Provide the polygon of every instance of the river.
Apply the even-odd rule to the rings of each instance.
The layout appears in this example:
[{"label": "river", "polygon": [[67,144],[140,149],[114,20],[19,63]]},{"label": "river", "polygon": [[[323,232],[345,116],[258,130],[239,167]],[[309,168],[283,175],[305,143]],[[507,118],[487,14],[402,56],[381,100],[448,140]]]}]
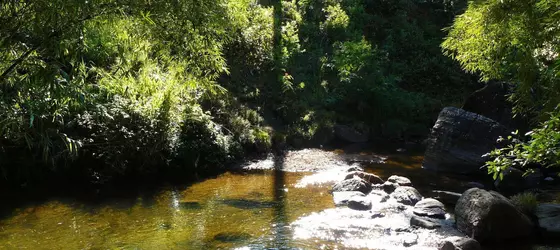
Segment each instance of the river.
[{"label": "river", "polygon": [[[313,179],[313,166],[328,169],[346,164],[328,157],[347,156],[343,151],[298,151],[290,164],[294,165],[292,169],[275,170],[259,165],[276,165],[273,158],[254,163],[259,167],[227,172],[216,177],[186,185],[166,185],[145,190],[136,190],[94,200],[70,198],[63,196],[30,201],[10,209],[9,213],[0,219],[0,249],[233,249],[260,249],[265,248],[288,249],[294,248],[313,249],[342,249],[353,246],[349,242],[339,238],[310,238],[299,235],[293,224],[300,218],[334,207],[332,196],[329,192],[332,184],[327,170],[319,179]],[[421,170],[422,157],[420,153],[402,153],[386,154],[381,163],[377,155],[369,151],[352,154],[368,172],[376,173],[384,178],[394,174],[407,176],[422,193],[435,188],[456,191],[462,189],[470,180],[438,175]],[[307,154],[318,154],[308,158]],[[351,235],[341,236],[351,239]]]}]

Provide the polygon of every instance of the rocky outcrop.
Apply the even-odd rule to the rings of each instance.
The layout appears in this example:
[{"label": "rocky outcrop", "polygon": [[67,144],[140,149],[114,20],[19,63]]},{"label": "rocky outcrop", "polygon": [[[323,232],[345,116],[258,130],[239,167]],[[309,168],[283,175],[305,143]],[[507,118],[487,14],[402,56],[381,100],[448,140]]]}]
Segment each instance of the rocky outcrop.
[{"label": "rocky outcrop", "polygon": [[431,198],[427,198],[420,201],[415,204],[414,208],[413,213],[420,216],[425,216],[429,217],[445,219],[445,217],[446,213],[444,204],[437,200]]},{"label": "rocky outcrop", "polygon": [[363,133],[359,132],[352,128],[346,125],[335,125],[334,128],[334,133],[337,138],[346,142],[355,143],[363,143],[368,141],[369,137],[368,133]]},{"label": "rocky outcrop", "polygon": [[372,189],[372,187],[370,183],[363,180],[359,178],[354,178],[350,179],[347,179],[337,183],[333,186],[332,191],[334,192],[353,191],[357,191],[361,192],[365,194],[369,193]]},{"label": "rocky outcrop", "polygon": [[485,159],[481,156],[495,148],[496,144],[496,139],[500,136],[507,134],[508,129],[492,119],[454,107],[446,107],[441,111],[437,120],[426,143],[427,147],[423,164],[424,169],[463,174],[481,174],[486,172],[480,169],[485,163]]},{"label": "rocky outcrop", "polygon": [[538,223],[543,235],[548,238],[553,238],[558,239],[560,236],[560,204],[541,204],[537,206],[535,214],[538,219]]},{"label": "rocky outcrop", "polygon": [[515,208],[513,204],[506,198],[495,192],[490,192],[476,188],[472,188],[463,193],[455,208],[455,213],[457,228],[462,232],[480,242],[502,242],[511,239],[520,239],[530,237],[532,233],[533,224],[529,218]]},{"label": "rocky outcrop", "polygon": [[413,187],[403,186],[405,187],[398,187],[392,192],[390,196],[398,202],[406,205],[410,205],[412,206],[422,199],[422,197],[420,193]]}]

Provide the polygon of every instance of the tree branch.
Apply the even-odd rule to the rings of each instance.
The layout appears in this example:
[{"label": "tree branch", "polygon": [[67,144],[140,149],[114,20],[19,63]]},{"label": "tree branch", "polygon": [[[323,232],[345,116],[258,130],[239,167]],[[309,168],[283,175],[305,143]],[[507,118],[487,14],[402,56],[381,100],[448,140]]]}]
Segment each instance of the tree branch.
[{"label": "tree branch", "polygon": [[23,54],[8,67],[0,76],[0,82],[2,82],[17,66],[18,65],[30,55],[36,49],[37,48],[33,47],[31,48]]}]

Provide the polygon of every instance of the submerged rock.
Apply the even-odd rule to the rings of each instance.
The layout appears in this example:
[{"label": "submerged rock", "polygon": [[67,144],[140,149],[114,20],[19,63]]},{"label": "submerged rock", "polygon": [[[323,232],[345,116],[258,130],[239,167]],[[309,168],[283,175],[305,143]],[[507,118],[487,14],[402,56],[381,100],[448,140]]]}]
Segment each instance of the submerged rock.
[{"label": "submerged rock", "polygon": [[413,212],[417,215],[444,219],[446,214],[445,208],[444,204],[437,200],[431,198],[427,198],[422,200],[415,204]]},{"label": "submerged rock", "polygon": [[359,191],[365,194],[369,193],[372,189],[372,187],[370,183],[358,178],[352,178],[354,179],[349,179],[341,181],[335,184],[332,189],[333,192],[352,191]]},{"label": "submerged rock", "polygon": [[476,188],[472,188],[463,193],[455,208],[455,213],[457,228],[461,231],[479,241],[484,242],[502,242],[506,240],[513,239],[527,238],[531,235],[533,226],[531,220],[517,209],[514,206],[509,200],[498,193],[494,192],[490,192]]},{"label": "submerged rock", "polygon": [[352,196],[348,202],[348,208],[356,210],[368,210],[372,208],[372,204],[371,200],[365,197],[357,196]]},{"label": "submerged rock", "polygon": [[464,174],[483,174],[480,168],[485,164],[485,160],[482,156],[495,148],[497,138],[508,133],[508,129],[492,119],[454,107],[446,107],[441,111],[435,124],[427,141],[427,147],[423,164],[424,168],[437,171]]},{"label": "submerged rock", "polygon": [[543,235],[548,238],[555,238],[560,237],[560,204],[539,204],[536,209],[535,214],[538,219],[539,226],[543,232]]},{"label": "submerged rock", "polygon": [[401,176],[393,175],[394,176],[390,176],[387,180],[389,182],[395,183],[399,185],[400,186],[412,186],[410,179]]},{"label": "submerged rock", "polygon": [[422,199],[422,197],[418,191],[413,187],[410,187],[406,186],[404,187],[397,187],[393,193],[391,193],[391,198],[395,199],[398,202],[406,205],[410,205],[412,206]]},{"label": "submerged rock", "polygon": [[353,197],[356,196],[363,197],[366,195],[365,194],[359,191],[344,191],[340,192],[333,192],[333,200],[335,204],[335,206],[344,206],[348,205],[348,201]]}]

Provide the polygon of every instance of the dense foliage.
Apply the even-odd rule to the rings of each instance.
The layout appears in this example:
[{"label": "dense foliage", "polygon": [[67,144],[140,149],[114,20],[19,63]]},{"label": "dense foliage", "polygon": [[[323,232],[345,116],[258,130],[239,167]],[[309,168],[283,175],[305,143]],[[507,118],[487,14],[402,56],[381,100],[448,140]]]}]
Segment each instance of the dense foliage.
[{"label": "dense foliage", "polygon": [[[222,48],[236,40],[250,43],[259,38],[239,36],[240,31],[259,28],[245,19],[258,9],[247,1],[206,1],[190,0],[170,2],[130,1],[3,1],[0,16],[2,20],[0,66],[2,88],[0,109],[3,157],[1,166],[3,179],[17,183],[43,176],[46,171],[63,171],[65,167],[84,166],[73,170],[97,180],[107,176],[157,172],[162,165],[189,166],[206,163],[220,164],[239,153],[244,143],[251,144],[258,140],[269,140],[255,124],[259,118],[232,98],[215,80],[228,71]],[[176,156],[184,162],[170,162]],[[219,105],[219,114],[211,111]]]},{"label": "dense foliage", "polygon": [[471,77],[462,72],[458,64],[441,54],[439,46],[445,34],[441,31],[462,8],[455,1],[315,0],[296,1],[210,0],[148,1],[144,0],[113,1],[50,0],[24,1],[8,0],[0,3],[0,113],[1,183],[19,184],[67,174],[97,182],[120,176],[148,175],[168,171],[203,171],[207,166],[219,167],[249,152],[266,152],[275,143],[306,141],[328,134],[334,124],[348,124],[359,130],[388,138],[404,139],[425,136],[442,105],[457,104],[473,85]]},{"label": "dense foliage", "polygon": [[470,2],[467,11],[456,18],[445,41],[442,45],[446,53],[460,62],[464,69],[471,72],[480,73],[483,80],[496,79],[504,80],[515,84],[515,90],[510,99],[516,104],[517,114],[532,113],[543,119],[547,119],[547,113],[553,110],[560,101],[560,59],[558,55],[560,51],[560,2],[555,0],[475,0]]},{"label": "dense foliage", "polygon": [[508,167],[526,168],[530,166],[560,167],[559,147],[560,143],[560,129],[558,104],[560,103],[560,2],[555,0],[475,0],[470,2],[467,11],[456,18],[454,24],[449,30],[448,36],[442,45],[446,54],[459,61],[466,71],[479,73],[483,80],[497,79],[509,82],[515,87],[509,99],[514,102],[514,110],[517,115],[528,115],[536,118],[536,122],[542,123],[525,136],[511,135],[507,139],[501,138],[507,146],[493,151],[489,154],[493,159],[487,163],[489,172],[496,178]]}]

